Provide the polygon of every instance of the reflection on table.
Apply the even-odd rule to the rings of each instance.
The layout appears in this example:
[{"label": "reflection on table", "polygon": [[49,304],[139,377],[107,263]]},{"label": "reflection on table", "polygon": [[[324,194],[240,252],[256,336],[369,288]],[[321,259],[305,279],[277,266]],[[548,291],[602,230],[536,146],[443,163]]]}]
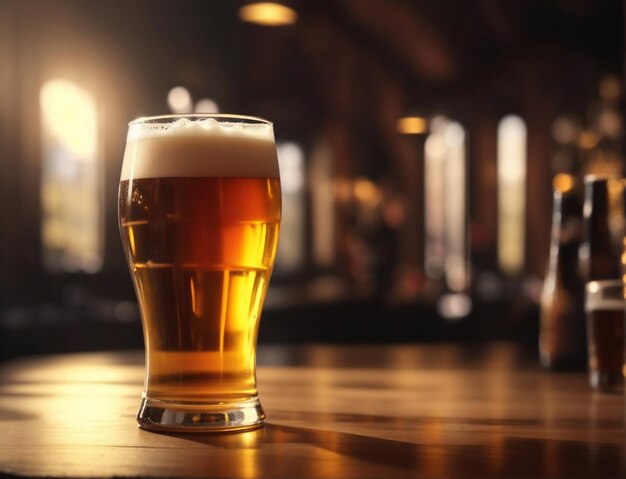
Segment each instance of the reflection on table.
[{"label": "reflection on table", "polygon": [[142,353],[97,353],[23,359],[6,364],[0,371],[0,472],[24,476],[110,477],[114,476],[175,477],[566,477],[617,477],[624,474],[624,397],[591,392],[584,373],[546,374],[515,348],[504,343],[482,347],[437,345],[264,347],[259,354],[258,382],[268,421],[264,428],[242,433],[222,434],[157,434],[137,429],[134,419],[142,388],[143,362]]}]

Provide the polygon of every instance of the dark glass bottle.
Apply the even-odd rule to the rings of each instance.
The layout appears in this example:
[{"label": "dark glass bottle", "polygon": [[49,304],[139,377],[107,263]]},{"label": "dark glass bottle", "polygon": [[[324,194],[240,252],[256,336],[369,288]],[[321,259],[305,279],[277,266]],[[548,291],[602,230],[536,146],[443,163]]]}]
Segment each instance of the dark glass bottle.
[{"label": "dark glass bottle", "polygon": [[578,272],[577,258],[581,239],[580,201],[574,191],[554,191],[551,242],[548,267],[544,283],[541,299],[539,347],[541,365],[549,369],[584,369],[586,365],[586,350],[584,300],[584,287]]},{"label": "dark glass bottle", "polygon": [[588,175],[585,179],[585,199],[583,211],[584,220],[583,233],[583,240],[579,252],[580,273],[584,282],[608,279],[620,279],[620,268],[619,241],[613,241],[610,225],[610,215],[611,211],[610,204],[608,179]]}]

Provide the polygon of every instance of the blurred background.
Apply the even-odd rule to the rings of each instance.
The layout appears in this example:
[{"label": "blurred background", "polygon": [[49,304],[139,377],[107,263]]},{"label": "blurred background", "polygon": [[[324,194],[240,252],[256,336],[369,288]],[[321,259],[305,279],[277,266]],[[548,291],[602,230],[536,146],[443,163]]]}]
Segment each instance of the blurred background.
[{"label": "blurred background", "polygon": [[588,172],[622,178],[624,167],[624,14],[621,0],[528,0],[459,2],[454,0],[378,0],[184,1],[147,0],[94,2],[78,0],[0,0],[0,359],[26,354],[142,347],[141,323],[119,237],[117,221],[117,190],[128,121],[139,116],[175,112],[228,112],[262,116],[274,121],[282,179],[284,213],[279,254],[261,326],[260,343],[349,342],[516,341],[533,351],[538,336],[538,306],[550,245],[553,189],[577,189]]}]

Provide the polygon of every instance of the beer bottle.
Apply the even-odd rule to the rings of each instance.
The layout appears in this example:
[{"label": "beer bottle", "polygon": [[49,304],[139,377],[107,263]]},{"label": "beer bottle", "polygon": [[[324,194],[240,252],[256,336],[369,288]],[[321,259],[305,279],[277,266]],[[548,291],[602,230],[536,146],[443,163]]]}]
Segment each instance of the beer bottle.
[{"label": "beer bottle", "polygon": [[595,176],[585,176],[585,199],[583,211],[584,218],[583,231],[583,242],[579,250],[580,271],[584,282],[609,279],[620,279],[620,263],[619,246],[613,239],[610,226],[611,216],[611,211],[609,193],[609,179]]},{"label": "beer bottle", "polygon": [[577,260],[581,237],[580,212],[580,204],[579,197],[573,189],[563,191],[554,188],[551,242],[548,266],[541,297],[539,346],[540,360],[543,367],[550,369],[584,369],[586,362],[586,349],[584,303],[584,286],[578,273]]}]

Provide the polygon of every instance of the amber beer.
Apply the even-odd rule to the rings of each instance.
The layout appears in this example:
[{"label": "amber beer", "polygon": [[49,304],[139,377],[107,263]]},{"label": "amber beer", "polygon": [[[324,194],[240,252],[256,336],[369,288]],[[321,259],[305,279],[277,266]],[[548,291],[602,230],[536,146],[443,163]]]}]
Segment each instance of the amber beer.
[{"label": "amber beer", "polygon": [[601,390],[622,390],[624,386],[623,368],[624,358],[624,310],[625,306],[623,285],[621,280],[590,281],[586,286],[586,296],[585,305],[587,320],[590,384],[593,388]]},{"label": "amber beer", "polygon": [[271,124],[262,120],[242,117],[203,117],[190,120],[173,117],[143,119],[130,123],[119,194],[119,217],[121,234],[141,311],[146,349],[146,375],[143,401],[137,417],[140,425],[148,429],[195,430],[243,429],[261,424],[264,417],[257,395],[255,373],[256,341],[261,311],[272,270],[278,239],[281,210],[281,197],[276,152]]}]

